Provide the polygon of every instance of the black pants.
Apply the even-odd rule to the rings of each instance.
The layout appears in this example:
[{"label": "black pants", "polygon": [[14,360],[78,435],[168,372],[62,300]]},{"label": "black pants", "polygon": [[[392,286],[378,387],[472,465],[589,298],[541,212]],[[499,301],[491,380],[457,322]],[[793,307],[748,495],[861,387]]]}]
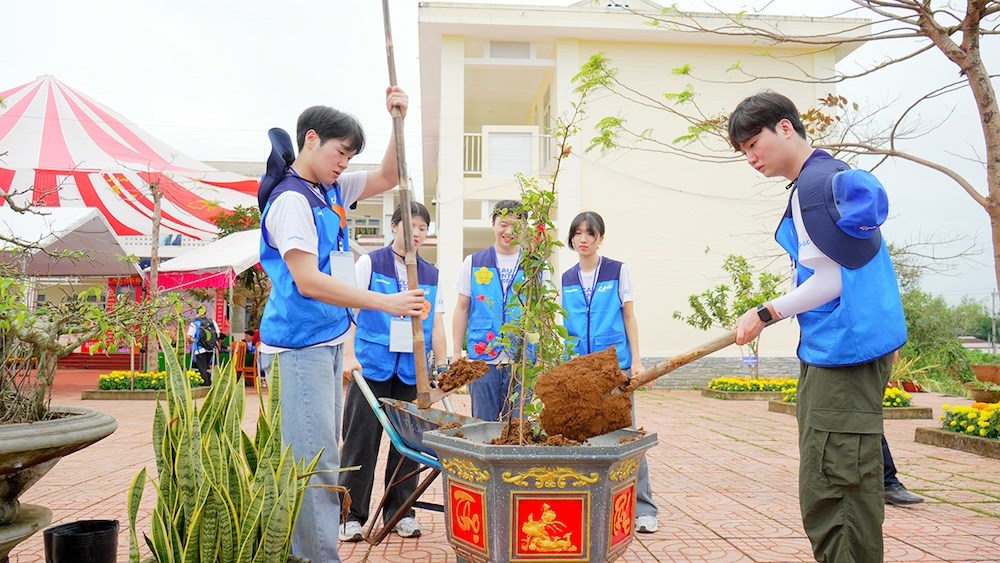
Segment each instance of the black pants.
[{"label": "black pants", "polygon": [[195,365],[203,380],[205,386],[211,386],[211,359],[212,355],[211,352],[203,352],[195,355]]},{"label": "black pants", "polygon": [[[340,485],[348,489],[352,500],[348,520],[365,524],[369,517],[369,509],[382,433],[382,428],[375,415],[356,383],[352,382],[348,389],[344,407],[343,426],[343,444],[341,448],[341,467],[362,466],[358,471],[346,471],[341,474]],[[416,396],[416,386],[403,383],[395,376],[386,381],[380,382],[366,380],[375,397],[413,401]],[[417,478],[413,477],[393,488],[385,503],[383,514],[383,522],[396,511],[416,489]],[[390,445],[384,478],[387,486],[400,459],[405,460],[397,476],[397,480],[418,468],[418,463],[401,455],[394,447]],[[415,513],[412,507],[405,516],[413,517]]]},{"label": "black pants", "polygon": [[896,468],[886,440],[883,433],[881,443],[884,467],[884,486],[887,488],[891,486],[899,486],[901,484],[896,475]]}]

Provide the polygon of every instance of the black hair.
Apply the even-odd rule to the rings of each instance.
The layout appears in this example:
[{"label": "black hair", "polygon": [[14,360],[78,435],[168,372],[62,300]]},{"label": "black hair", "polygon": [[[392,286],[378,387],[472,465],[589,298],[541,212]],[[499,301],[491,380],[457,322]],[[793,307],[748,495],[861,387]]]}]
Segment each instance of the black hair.
[{"label": "black hair", "polygon": [[[410,209],[411,217],[419,217],[424,219],[425,223],[429,225],[431,221],[429,210],[422,204],[415,201],[411,201]],[[391,218],[391,225],[396,225],[402,222],[402,203],[396,206]]]},{"label": "black hair", "polygon": [[365,143],[365,137],[364,132],[358,120],[351,115],[327,106],[313,106],[302,112],[298,119],[296,132],[299,152],[303,151],[306,135],[309,130],[314,130],[320,138],[320,144],[332,139],[342,139],[347,141],[346,149],[359,153],[363,150]]},{"label": "black hair", "polygon": [[254,330],[248,330],[250,329],[244,331],[245,336],[246,335],[252,336],[256,333],[255,332]]},{"label": "black hair", "polygon": [[491,217],[491,223],[495,223],[496,219],[501,215],[509,213],[516,213],[522,206],[522,202],[515,200],[502,200],[497,202],[494,206]]},{"label": "black hair", "polygon": [[605,224],[603,219],[597,212],[589,211],[585,211],[578,214],[571,223],[568,236],[568,247],[574,250],[573,237],[581,225],[585,225],[589,233],[597,239],[605,235]]},{"label": "black hair", "polygon": [[781,120],[787,119],[801,138],[806,139],[805,128],[794,104],[789,98],[773,91],[768,90],[746,98],[739,103],[728,119],[728,138],[733,147],[739,152],[745,142],[766,128],[776,131],[776,127]]}]

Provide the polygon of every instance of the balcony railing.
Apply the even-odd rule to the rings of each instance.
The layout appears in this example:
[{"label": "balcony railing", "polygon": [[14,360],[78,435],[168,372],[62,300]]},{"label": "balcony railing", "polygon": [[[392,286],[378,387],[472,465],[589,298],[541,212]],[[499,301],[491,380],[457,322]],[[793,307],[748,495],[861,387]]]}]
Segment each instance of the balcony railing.
[{"label": "balcony railing", "polygon": [[[530,136],[531,147],[521,151],[511,151],[508,146],[503,155],[505,168],[513,167],[532,175],[546,175],[549,163],[553,159],[555,151],[555,141],[552,135],[540,135],[534,134]],[[503,177],[510,175],[505,173],[497,173],[496,167],[485,166],[490,155],[484,153],[484,133],[465,133],[463,141],[463,172],[466,177],[482,177],[485,170],[492,170],[491,175]],[[534,160],[533,153],[538,153]]]}]

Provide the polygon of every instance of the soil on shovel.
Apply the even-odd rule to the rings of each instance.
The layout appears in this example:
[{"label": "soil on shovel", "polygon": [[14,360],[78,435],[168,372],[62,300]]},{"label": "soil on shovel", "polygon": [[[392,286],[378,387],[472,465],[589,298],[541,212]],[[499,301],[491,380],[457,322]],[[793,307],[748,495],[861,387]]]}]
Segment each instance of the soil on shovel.
[{"label": "soil on shovel", "polygon": [[571,440],[583,441],[589,438],[627,427],[632,424],[630,394],[623,394],[612,397],[608,395],[613,389],[627,384],[629,380],[621,371],[614,347],[604,351],[576,358],[549,371],[542,376],[535,388],[535,392],[544,405],[541,415],[541,424],[547,434],[554,435],[560,434]]},{"label": "soil on shovel", "polygon": [[486,363],[480,360],[469,361],[464,358],[460,358],[454,363],[449,368],[438,380],[438,387],[443,391],[447,392],[467,384],[485,375],[489,369]]}]

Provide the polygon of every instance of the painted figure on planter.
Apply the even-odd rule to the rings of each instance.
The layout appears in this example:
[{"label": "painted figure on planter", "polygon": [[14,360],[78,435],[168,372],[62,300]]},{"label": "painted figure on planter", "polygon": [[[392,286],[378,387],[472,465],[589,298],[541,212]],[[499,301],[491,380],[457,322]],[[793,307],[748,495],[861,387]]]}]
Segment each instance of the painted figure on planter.
[{"label": "painted figure on planter", "polygon": [[768,91],[743,99],[729,118],[728,132],[731,145],[746,156],[748,164],[767,178],[785,178],[793,182],[789,203],[774,238],[793,260],[795,290],[744,314],[738,319],[736,343],[740,346],[752,340],[773,320],[797,314],[801,335],[798,352],[801,363],[797,413],[800,455],[799,495],[803,524],[818,561],[882,561],[883,555],[882,525],[884,517],[883,458],[880,452],[883,429],[882,400],[895,352],[906,342],[906,328],[896,276],[879,228],[888,216],[887,193],[875,177],[811,147],[796,108],[787,97]]},{"label": "painted figure on planter", "polygon": [[[312,485],[338,486],[339,474],[325,471],[340,468],[338,443],[340,435],[343,345],[351,324],[349,308],[373,309],[400,316],[423,313],[424,291],[417,289],[390,295],[357,288],[353,256],[350,251],[345,210],[354,202],[382,193],[398,184],[395,144],[391,138],[380,166],[376,170],[344,173],[351,158],[364,147],[364,131],[354,117],[329,107],[313,106],[299,116],[296,133],[299,155],[290,162],[293,152],[287,132],[271,129],[272,151],[258,197],[262,215],[261,265],[273,284],[261,323],[261,365],[267,375],[278,360],[281,371],[282,437],[297,458],[310,460],[323,450]],[[337,547],[340,506],[338,495],[319,487],[306,491],[292,541],[292,554],[315,561],[340,562]],[[400,88],[392,87],[386,90],[386,108],[397,107],[404,116],[409,99]]]},{"label": "painted figure on planter", "polygon": [[[361,466],[361,470],[342,473],[339,483],[350,491],[352,502],[349,515],[339,535],[340,540],[352,542],[363,540],[362,527],[368,520],[370,502],[382,433],[382,427],[353,379],[355,370],[360,372],[376,397],[413,401],[416,397],[416,372],[413,351],[412,324],[408,317],[393,316],[379,311],[361,310],[357,315],[357,324],[344,346],[344,377],[351,381],[345,400],[341,462],[344,466]],[[391,245],[360,257],[356,264],[357,285],[382,294],[395,294],[407,290],[402,205],[396,207],[390,223],[394,237]],[[440,372],[447,368],[443,297],[438,288],[438,270],[417,255],[417,266],[420,288],[426,292],[423,320],[425,352],[433,352]],[[423,204],[411,202],[413,245],[418,250],[427,236],[430,214]],[[416,489],[416,478],[411,478],[392,489],[384,507],[383,516],[386,521]],[[406,475],[417,469],[417,463],[402,456],[391,444],[385,471],[385,483],[389,482],[399,461],[404,461],[399,476]],[[421,531],[411,508],[406,516],[395,525],[395,532],[403,538],[420,537]]]},{"label": "painted figure on planter", "polygon": [[459,293],[453,320],[453,347],[452,362],[461,358],[463,343],[467,346],[468,360],[484,360],[489,365],[489,373],[468,385],[472,403],[472,416],[485,421],[496,421],[510,409],[507,399],[510,392],[510,364],[515,354],[494,344],[494,340],[500,337],[500,329],[516,312],[506,308],[514,296],[513,285],[524,277],[519,264],[520,252],[514,241],[513,223],[516,219],[514,215],[521,203],[513,200],[503,200],[495,204],[491,218],[494,235],[494,245],[466,257],[460,270],[454,289]]},{"label": "painted figure on planter", "polygon": [[[566,314],[565,325],[570,337],[574,338],[575,352],[581,355],[599,352],[615,346],[620,367],[629,377],[643,372],[639,347],[638,326],[634,309],[634,297],[628,267],[623,263],[600,255],[599,250],[604,241],[605,225],[603,218],[597,212],[585,211],[576,216],[570,226],[567,243],[569,248],[577,252],[580,262],[562,274],[561,297]],[[638,473],[635,513],[637,533],[652,533],[657,531],[657,507],[652,497],[647,460],[643,456]],[[636,421],[635,402],[632,394],[632,421]]]}]

